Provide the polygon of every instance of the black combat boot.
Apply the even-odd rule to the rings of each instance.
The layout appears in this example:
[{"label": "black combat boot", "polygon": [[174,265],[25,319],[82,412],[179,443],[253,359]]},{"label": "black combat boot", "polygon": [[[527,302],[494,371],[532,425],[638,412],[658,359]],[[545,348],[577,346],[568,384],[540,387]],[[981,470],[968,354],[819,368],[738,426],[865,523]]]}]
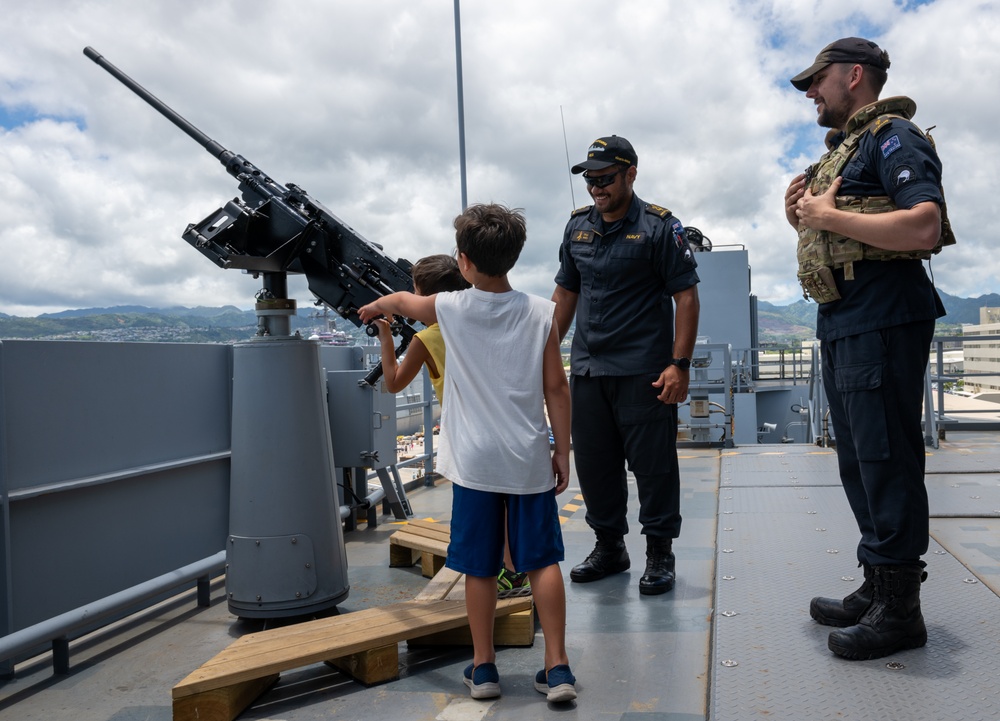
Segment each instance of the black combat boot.
[{"label": "black combat boot", "polygon": [[823,625],[838,627],[845,627],[855,625],[869,605],[872,597],[872,568],[867,563],[863,563],[864,581],[861,587],[843,599],[816,597],[811,600],[810,607],[810,615],[814,620]]},{"label": "black combat boot", "polygon": [[639,579],[639,593],[646,595],[655,595],[664,593],[671,590],[675,582],[675,557],[672,551],[672,539],[661,537],[647,536],[646,566],[644,575]]},{"label": "black combat boot", "polygon": [[926,574],[919,565],[894,566],[873,566],[872,571],[872,601],[855,626],[831,632],[827,645],[836,655],[853,660],[869,660],[883,657],[899,651],[925,646],[927,640],[926,627],[921,613],[919,600],[920,586]]},{"label": "black combat boot", "polygon": [[594,549],[582,563],[572,568],[570,572],[571,581],[582,583],[599,580],[605,576],[622,572],[630,568],[630,561],[623,537],[610,535],[597,531],[597,541]]}]

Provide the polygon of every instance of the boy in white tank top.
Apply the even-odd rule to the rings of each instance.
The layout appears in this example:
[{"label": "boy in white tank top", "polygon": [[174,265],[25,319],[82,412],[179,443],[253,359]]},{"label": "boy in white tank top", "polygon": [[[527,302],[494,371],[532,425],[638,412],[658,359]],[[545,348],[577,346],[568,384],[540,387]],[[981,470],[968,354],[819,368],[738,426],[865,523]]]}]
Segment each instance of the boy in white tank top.
[{"label": "boy in white tank top", "polygon": [[[382,317],[373,321],[378,330],[384,383],[389,392],[396,393],[408,386],[418,374],[421,367],[425,365],[440,406],[444,406],[444,384],[446,353],[445,343],[439,326],[435,323],[416,333],[410,342],[401,361],[397,362],[397,352],[390,323]],[[415,294],[421,296],[467,289],[471,285],[462,275],[456,259],[449,255],[437,254],[422,258],[413,265],[411,272]],[[514,566],[508,546],[505,542],[504,562],[500,566],[498,577],[498,599],[531,594],[530,583],[525,573],[512,570]]]},{"label": "boy in white tank top", "polygon": [[[489,698],[501,695],[492,633],[497,597],[496,576],[503,554],[505,524],[515,568],[528,573],[545,639],[545,667],[536,674],[534,686],[552,702],[576,699],[575,678],[570,669],[565,647],[565,593],[560,566],[564,553],[555,495],[566,489],[569,480],[570,394],[561,356],[553,302],[513,290],[507,278],[527,238],[523,213],[498,205],[473,205],[455,220],[458,264],[472,289],[426,296],[400,292],[386,296],[358,310],[362,321],[397,314],[429,324],[438,322],[448,350],[448,366],[444,389],[449,402],[442,407],[442,446],[437,469],[454,484],[451,538],[446,565],[466,575],[466,602],[474,648],[474,661],[465,669],[464,680],[474,698]],[[554,440],[554,450],[550,450],[546,409]]]}]

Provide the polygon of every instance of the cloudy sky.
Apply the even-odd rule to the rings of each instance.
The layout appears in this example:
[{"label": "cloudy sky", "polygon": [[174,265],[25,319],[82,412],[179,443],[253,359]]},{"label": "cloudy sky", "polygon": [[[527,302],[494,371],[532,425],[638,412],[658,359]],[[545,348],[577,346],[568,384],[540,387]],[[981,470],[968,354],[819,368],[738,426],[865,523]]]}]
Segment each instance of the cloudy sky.
[{"label": "cloudy sky", "polygon": [[[4,0],[0,62],[0,312],[27,317],[64,309],[128,304],[251,307],[259,282],[238,271],[219,269],[180,238],[183,231],[236,195],[236,182],[212,156],[82,53],[90,45],[222,146],[245,156],[280,182],[298,184],[392,257],[417,258],[453,248],[452,218],[461,210],[453,1],[445,0],[199,0],[33,0],[29,4]],[[823,151],[812,103],[787,83],[826,43],[849,34],[870,37],[889,52],[892,64],[884,96],[906,94],[917,100],[917,125],[935,127],[951,217],[960,243],[934,259],[932,271],[940,289],[966,298],[1000,290],[998,186],[1000,138],[995,129],[1000,102],[1000,7],[993,0],[770,0],[621,0],[615,4],[588,0],[465,0],[461,12],[469,202],[494,201],[526,209],[529,242],[512,277],[517,288],[550,296],[562,231],[571,210],[590,201],[581,178],[570,179],[566,161],[580,162],[593,138],[614,133],[630,138],[639,155],[637,193],[700,229],[716,245],[748,249],[754,293],[764,300],[785,304],[801,297],[795,278],[795,236],[784,220],[781,197],[790,179]],[[303,278],[294,277],[289,287],[302,306],[312,302]]]}]

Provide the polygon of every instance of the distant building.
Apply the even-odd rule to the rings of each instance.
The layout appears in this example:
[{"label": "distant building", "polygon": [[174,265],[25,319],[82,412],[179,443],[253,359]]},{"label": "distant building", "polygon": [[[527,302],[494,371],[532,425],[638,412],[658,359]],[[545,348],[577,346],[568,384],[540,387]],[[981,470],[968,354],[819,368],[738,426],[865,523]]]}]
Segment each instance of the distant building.
[{"label": "distant building", "polygon": [[1000,393],[1000,308],[982,307],[980,311],[980,323],[976,325],[964,325],[963,336],[996,336],[996,338],[963,341],[965,380],[965,390],[972,393]]}]

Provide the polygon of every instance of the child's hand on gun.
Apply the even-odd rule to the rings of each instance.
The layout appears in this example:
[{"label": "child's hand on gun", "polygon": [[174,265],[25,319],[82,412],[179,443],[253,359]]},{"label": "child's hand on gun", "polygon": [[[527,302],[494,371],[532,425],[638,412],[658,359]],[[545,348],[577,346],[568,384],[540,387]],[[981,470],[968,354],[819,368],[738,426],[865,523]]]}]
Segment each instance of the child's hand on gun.
[{"label": "child's hand on gun", "polygon": [[[379,307],[379,299],[373,302],[359,308],[357,312],[361,320],[366,323],[383,315],[383,311]],[[390,323],[394,320],[390,313],[386,318],[387,322]]]},{"label": "child's hand on gun", "polygon": [[376,318],[371,322],[374,323],[378,330],[378,338],[383,342],[392,339],[392,331],[390,321],[384,318]]}]

